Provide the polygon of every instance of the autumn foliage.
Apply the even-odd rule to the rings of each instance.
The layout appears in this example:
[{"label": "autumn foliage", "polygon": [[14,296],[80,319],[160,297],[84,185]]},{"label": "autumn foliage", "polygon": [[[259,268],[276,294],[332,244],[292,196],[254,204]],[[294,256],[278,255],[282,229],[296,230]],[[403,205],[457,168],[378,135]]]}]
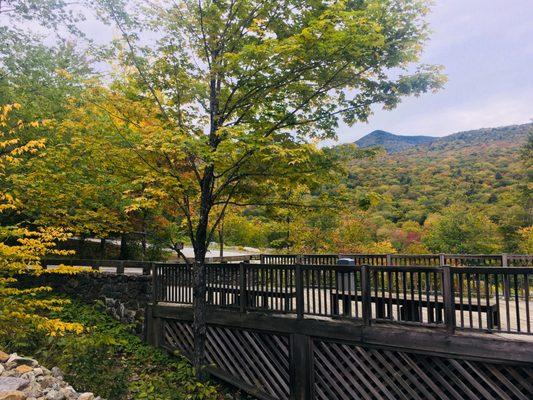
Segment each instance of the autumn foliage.
[{"label": "autumn foliage", "polygon": [[[40,258],[52,252],[58,252],[55,248],[56,242],[67,237],[63,229],[42,227],[34,229],[21,223],[10,226],[0,226],[0,335],[18,333],[19,337],[33,329],[52,336],[60,335],[68,331],[80,332],[83,328],[79,324],[67,323],[55,318],[48,318],[46,313],[60,310],[65,301],[42,295],[51,291],[51,287],[40,287],[29,289],[21,289],[14,287],[17,274],[41,274]],[[44,140],[22,140],[22,131],[28,127],[35,127],[48,123],[44,121],[26,123],[21,120],[11,118],[11,113],[21,107],[18,103],[0,106],[0,200],[0,213],[12,212],[16,213],[20,206],[14,196],[8,191],[9,169],[20,164],[26,156],[35,154],[45,146]]]}]

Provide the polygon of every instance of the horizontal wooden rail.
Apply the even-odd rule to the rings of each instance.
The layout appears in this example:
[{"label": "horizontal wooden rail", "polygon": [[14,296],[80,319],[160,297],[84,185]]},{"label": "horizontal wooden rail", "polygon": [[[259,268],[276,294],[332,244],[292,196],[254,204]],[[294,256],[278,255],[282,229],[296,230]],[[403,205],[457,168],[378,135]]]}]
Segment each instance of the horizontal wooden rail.
[{"label": "horizontal wooden rail", "polygon": [[[256,264],[242,262],[238,264],[207,264],[207,280],[206,297],[208,305],[240,312],[256,311],[283,314],[293,314],[300,319],[315,316],[361,320],[366,324],[385,322],[445,327],[452,332],[456,329],[463,329],[496,332],[532,334],[531,295],[533,291],[533,267],[505,267],[393,265],[364,266],[284,264]],[[193,304],[193,276],[191,268],[184,264],[155,264],[155,302]]]},{"label": "horizontal wooden rail", "polygon": [[[42,258],[41,263],[42,267],[46,269],[53,266],[65,265],[70,266],[75,266],[90,267],[94,270],[99,270],[102,268],[109,268],[114,269],[117,274],[123,274],[125,269],[143,270],[143,274],[150,275],[155,262],[151,261],[129,260],[88,259],[68,258]],[[205,262],[212,263],[237,263],[243,261],[249,261],[255,259],[259,259],[259,256],[245,255],[240,255],[236,256],[214,257],[207,257]],[[157,262],[158,264],[171,265],[185,265],[184,260],[179,260],[179,262],[166,263],[162,262]],[[194,263],[194,258],[187,258],[187,262]]]},{"label": "horizontal wooden rail", "polygon": [[294,264],[298,262],[302,264],[323,265],[334,265],[342,258],[349,258],[353,259],[356,265],[394,265],[398,266],[403,265],[437,265],[466,266],[533,266],[533,255],[529,254],[359,254],[352,254],[342,253],[340,254],[260,254],[259,259],[261,264]]},{"label": "horizontal wooden rail", "polygon": [[114,269],[115,274],[125,274],[125,269],[142,270],[143,275],[150,275],[153,268],[154,262],[133,260],[100,260],[90,259],[60,258],[53,259],[51,258],[41,259],[41,264],[43,268],[47,269],[54,266],[65,265],[70,266],[91,267],[91,269],[99,271],[103,268],[107,268]]}]

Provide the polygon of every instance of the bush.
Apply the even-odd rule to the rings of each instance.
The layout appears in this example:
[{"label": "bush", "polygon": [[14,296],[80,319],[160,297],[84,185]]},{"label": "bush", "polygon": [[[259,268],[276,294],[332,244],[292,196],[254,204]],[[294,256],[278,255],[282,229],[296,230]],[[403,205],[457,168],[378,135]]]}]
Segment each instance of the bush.
[{"label": "bush", "polygon": [[57,366],[63,371],[65,379],[79,391],[90,391],[109,400],[128,400],[133,399],[159,400],[198,399],[223,399],[224,395],[213,385],[200,383],[195,379],[192,367],[186,360],[178,355],[174,357],[143,343],[139,338],[130,332],[129,327],[114,320],[104,312],[102,305],[89,306],[73,300],[54,316],[64,321],[79,323],[86,327],[85,332],[79,335],[69,334],[53,337],[26,333],[23,341],[8,335],[0,335],[0,347],[7,351],[30,355],[47,367]]}]

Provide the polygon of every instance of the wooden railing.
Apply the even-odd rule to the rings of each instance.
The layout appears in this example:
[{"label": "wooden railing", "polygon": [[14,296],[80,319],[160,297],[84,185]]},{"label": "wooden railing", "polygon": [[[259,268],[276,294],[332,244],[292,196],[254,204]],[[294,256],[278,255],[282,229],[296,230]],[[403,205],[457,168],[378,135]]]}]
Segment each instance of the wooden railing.
[{"label": "wooden railing", "polygon": [[[402,266],[394,265],[358,265],[354,266],[298,264],[254,264],[243,262],[239,264],[207,264],[207,290],[206,299],[209,305],[242,312],[255,311],[294,314],[298,319],[316,316],[359,320],[366,324],[386,321],[396,323],[443,327],[452,332],[456,329],[464,329],[497,332],[532,334],[532,313],[533,267],[521,267],[425,265]],[[187,265],[155,264],[154,277],[154,302],[192,304],[192,271]]]},{"label": "wooden railing", "polygon": [[148,261],[126,260],[103,260],[87,259],[65,258],[61,258],[53,259],[51,258],[41,259],[41,264],[44,269],[52,268],[61,265],[86,267],[90,267],[92,270],[99,271],[106,271],[118,274],[125,274],[126,269],[136,271],[142,272],[143,275],[150,275],[153,268],[153,262]]},{"label": "wooden railing", "polygon": [[[150,261],[128,260],[110,260],[67,258],[43,258],[41,262],[42,267],[46,269],[61,265],[89,267],[93,270],[109,272],[119,274],[123,274],[129,271],[135,271],[132,273],[141,273],[145,275],[150,275],[153,268],[154,262]],[[207,257],[205,261],[210,262],[237,263],[243,261],[249,261],[255,258],[251,255],[237,255],[239,256],[212,257]],[[194,258],[188,258],[187,261],[193,264]],[[170,266],[176,263],[169,263]],[[185,264],[183,260],[181,263]]]},{"label": "wooden railing", "polygon": [[466,255],[462,254],[354,254],[342,253],[340,254],[323,254],[319,255],[311,254],[260,254],[259,259],[261,264],[279,264],[287,265],[299,263],[306,265],[335,265],[342,258],[350,258],[354,260],[356,265],[372,265],[376,266],[381,265],[412,266],[419,265],[424,266],[438,265],[464,266],[533,266],[533,255],[529,254],[470,254]]}]

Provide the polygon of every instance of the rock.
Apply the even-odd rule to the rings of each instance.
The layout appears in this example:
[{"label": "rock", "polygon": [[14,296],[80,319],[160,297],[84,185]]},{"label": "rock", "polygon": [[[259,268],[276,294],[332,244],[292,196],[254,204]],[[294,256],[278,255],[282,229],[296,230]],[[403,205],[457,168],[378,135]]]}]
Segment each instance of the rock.
[{"label": "rock", "polygon": [[4,377],[16,377],[16,378],[20,377],[20,374],[14,369],[10,369],[9,365],[6,364],[6,371],[1,375]]},{"label": "rock", "polygon": [[49,370],[44,367],[39,365],[36,361],[30,358],[20,357],[15,353],[11,355],[3,354],[4,362],[0,363],[0,400],[104,400],[99,397],[95,397],[93,393],[88,392],[80,394],[70,385],[63,380],[63,374],[59,368],[55,367]]},{"label": "rock", "polygon": [[66,387],[61,390],[61,391],[67,399],[71,400],[78,399],[78,393],[70,386],[66,386]]},{"label": "rock", "polygon": [[27,365],[23,365],[25,364],[21,365],[20,365],[15,369],[18,373],[23,374],[24,374],[33,370],[33,368]]},{"label": "rock", "polygon": [[16,390],[22,389],[28,385],[28,381],[25,380],[20,378],[12,377],[0,377],[0,393],[3,392],[18,391]]},{"label": "rock", "polygon": [[21,378],[26,380],[30,382],[35,382],[36,379],[35,376],[32,369],[32,371],[27,372],[23,374],[20,376]]},{"label": "rock", "polygon": [[46,398],[48,400],[63,400],[65,399],[65,395],[61,392],[56,390],[51,390],[51,391],[47,393]]},{"label": "rock", "polygon": [[42,389],[38,382],[37,382],[33,381],[35,382],[30,382],[30,384],[28,388],[24,389],[24,391],[27,395],[29,397],[36,397],[41,395],[42,393]]},{"label": "rock", "polygon": [[44,376],[44,377],[41,382],[41,386],[44,390],[45,389],[52,386],[55,382],[55,380],[52,376],[48,375],[49,376]]},{"label": "rock", "polygon": [[23,392],[19,391],[11,391],[7,392],[0,392],[0,400],[26,400],[27,398],[25,394]]},{"label": "rock", "polygon": [[7,364],[14,363],[12,364],[19,365],[26,365],[34,367],[38,365],[37,361],[33,359],[19,356],[15,353],[13,353],[9,358],[7,361]]},{"label": "rock", "polygon": [[62,377],[63,375],[61,371],[58,367],[53,367],[51,370],[51,372],[52,376],[56,377],[56,378],[60,376]]},{"label": "rock", "polygon": [[6,363],[10,356],[10,355],[2,351],[0,351],[0,362],[4,363],[5,361]]}]

